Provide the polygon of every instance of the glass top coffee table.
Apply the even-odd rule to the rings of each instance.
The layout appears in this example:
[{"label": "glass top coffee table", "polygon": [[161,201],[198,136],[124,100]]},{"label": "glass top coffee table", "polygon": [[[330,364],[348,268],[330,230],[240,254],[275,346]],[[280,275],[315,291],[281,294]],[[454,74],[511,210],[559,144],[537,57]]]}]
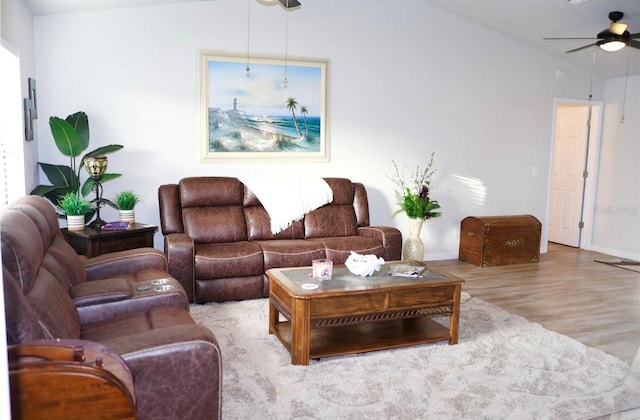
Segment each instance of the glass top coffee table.
[{"label": "glass top coffee table", "polygon": [[[464,280],[451,275],[433,270],[427,266],[418,278],[390,276],[390,269],[397,263],[391,262],[384,265],[373,276],[363,277],[351,274],[345,266],[334,266],[331,280],[317,281],[310,278],[311,267],[271,269],[266,272],[270,282],[269,305],[269,334],[275,334],[291,355],[291,363],[295,365],[308,365],[310,359],[380,350],[447,340],[451,346],[457,343],[458,335],[461,288]],[[448,328],[432,320],[433,316],[448,316],[450,320]]]}]

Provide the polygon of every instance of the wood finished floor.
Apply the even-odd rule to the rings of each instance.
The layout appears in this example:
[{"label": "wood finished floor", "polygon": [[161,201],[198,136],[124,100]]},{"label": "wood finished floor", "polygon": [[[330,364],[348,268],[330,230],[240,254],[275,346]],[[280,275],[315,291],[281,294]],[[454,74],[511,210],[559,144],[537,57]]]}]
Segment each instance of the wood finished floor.
[{"label": "wood finished floor", "polygon": [[473,296],[494,304],[511,313],[519,315],[548,329],[576,339],[588,346],[600,349],[631,364],[640,348],[640,273],[595,262],[592,260],[612,257],[602,254],[549,243],[548,253],[542,254],[539,263],[481,268],[458,260],[426,261],[431,265],[465,279],[463,290]]}]

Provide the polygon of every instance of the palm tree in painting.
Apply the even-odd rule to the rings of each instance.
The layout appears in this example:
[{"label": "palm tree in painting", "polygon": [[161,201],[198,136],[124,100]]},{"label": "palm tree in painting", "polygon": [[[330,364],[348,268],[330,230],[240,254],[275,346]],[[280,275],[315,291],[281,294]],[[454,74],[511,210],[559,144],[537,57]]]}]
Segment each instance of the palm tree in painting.
[{"label": "palm tree in painting", "polygon": [[292,112],[293,120],[298,136],[302,136],[296,119],[295,111],[297,107],[298,104],[295,98],[291,97],[290,96],[287,100],[287,108]]},{"label": "palm tree in painting", "polygon": [[309,137],[309,132],[306,116],[308,113],[307,107],[305,106],[301,106],[300,111],[303,117],[304,124],[306,133],[307,140]]}]

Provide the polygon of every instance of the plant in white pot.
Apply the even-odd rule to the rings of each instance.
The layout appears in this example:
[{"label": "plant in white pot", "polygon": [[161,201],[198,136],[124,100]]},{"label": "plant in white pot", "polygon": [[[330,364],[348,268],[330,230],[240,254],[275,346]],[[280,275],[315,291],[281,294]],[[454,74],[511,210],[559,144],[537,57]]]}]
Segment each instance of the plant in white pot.
[{"label": "plant in white pot", "polygon": [[95,208],[94,204],[82,198],[76,192],[69,192],[61,197],[58,201],[58,206],[66,216],[68,230],[75,231],[84,230],[86,219],[85,221],[86,216],[92,213]]},{"label": "plant in white pot", "polygon": [[117,194],[114,201],[119,211],[119,221],[126,222],[135,223],[135,206],[142,201],[139,196],[131,191],[122,191]]}]

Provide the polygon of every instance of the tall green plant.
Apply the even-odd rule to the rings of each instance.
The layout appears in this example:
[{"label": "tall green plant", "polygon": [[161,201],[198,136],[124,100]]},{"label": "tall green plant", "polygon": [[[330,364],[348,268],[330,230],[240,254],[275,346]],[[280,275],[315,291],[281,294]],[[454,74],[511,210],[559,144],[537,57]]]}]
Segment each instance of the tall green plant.
[{"label": "tall green plant", "polygon": [[[60,152],[70,160],[69,165],[58,165],[41,162],[37,162],[52,185],[39,185],[31,191],[32,195],[44,196],[56,205],[61,198],[71,192],[85,197],[93,190],[95,182],[89,175],[81,185],[81,171],[84,166],[84,158],[92,156],[101,156],[122,149],[122,145],[113,144],[101,147],[85,154],[77,161],[84,151],[88,148],[90,140],[88,118],[85,112],[78,112],[63,119],[53,116],[49,120],[50,129],[57,147]],[[121,176],[121,174],[115,174],[105,173],[100,182],[103,183]],[[91,202],[98,205],[96,197]],[[108,202],[107,198],[100,201]]]}]

